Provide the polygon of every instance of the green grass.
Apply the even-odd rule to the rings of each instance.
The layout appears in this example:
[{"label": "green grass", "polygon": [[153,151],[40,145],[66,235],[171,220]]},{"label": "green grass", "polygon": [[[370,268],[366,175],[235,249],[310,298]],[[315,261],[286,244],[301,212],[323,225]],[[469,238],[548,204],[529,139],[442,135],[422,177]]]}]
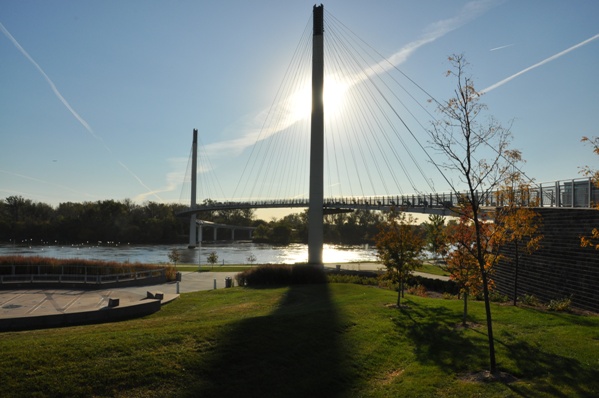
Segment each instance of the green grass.
[{"label": "green grass", "polygon": [[[333,397],[572,397],[593,396],[599,389],[599,317],[550,312],[518,307],[492,305],[499,369],[516,377],[517,381],[510,383],[465,381],[462,376],[488,368],[486,329],[481,326],[464,329],[457,327],[461,319],[462,301],[423,298],[407,295],[404,302],[409,307],[399,310],[389,305],[396,301],[396,292],[349,284],[328,284],[269,289],[236,288],[186,294],[157,313],[148,317],[118,323],[0,334],[0,397],[41,396],[194,397],[261,397],[265,396],[296,397],[316,396]],[[471,302],[471,322],[485,323],[483,303]]]},{"label": "green grass", "polygon": [[445,276],[449,276],[451,274],[442,268],[437,265],[436,265],[429,263],[423,263],[421,267],[419,267],[416,271],[427,273],[435,275]]},{"label": "green grass", "polygon": [[241,272],[252,267],[248,266],[238,265],[227,265],[223,266],[221,265],[209,266],[203,265],[198,267],[198,265],[192,266],[194,265],[187,265],[179,266],[178,264],[177,269],[178,271],[193,272],[198,271],[199,267],[199,272]]}]

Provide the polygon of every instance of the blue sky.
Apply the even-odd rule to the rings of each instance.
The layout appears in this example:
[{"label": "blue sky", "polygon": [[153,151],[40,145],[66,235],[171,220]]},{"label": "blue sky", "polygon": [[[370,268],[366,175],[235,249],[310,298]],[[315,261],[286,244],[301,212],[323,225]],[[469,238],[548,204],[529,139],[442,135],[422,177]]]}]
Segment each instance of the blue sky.
[{"label": "blue sky", "polygon": [[[135,1],[55,1],[3,0],[0,6],[0,198],[16,195],[51,204],[109,199],[166,202],[189,201],[183,181],[187,171],[193,128],[197,128],[224,198],[231,199],[252,150],[245,139],[260,127],[261,117],[273,103],[293,54],[310,19],[314,1]],[[444,76],[449,54],[464,53],[471,65],[470,71],[491,115],[513,130],[513,147],[522,150],[527,174],[540,182],[578,178],[580,166],[599,167],[592,150],[579,142],[582,135],[599,136],[599,2],[594,0],[444,1],[372,1],[334,0],[324,3],[324,9],[441,101],[452,95],[453,82]],[[447,190],[440,176],[431,175],[438,193]]]}]

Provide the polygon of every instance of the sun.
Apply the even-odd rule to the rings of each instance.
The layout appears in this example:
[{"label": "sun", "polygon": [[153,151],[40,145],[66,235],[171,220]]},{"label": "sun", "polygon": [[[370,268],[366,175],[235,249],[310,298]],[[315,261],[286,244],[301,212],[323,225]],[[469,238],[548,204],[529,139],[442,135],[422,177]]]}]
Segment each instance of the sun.
[{"label": "sun", "polygon": [[[324,112],[325,118],[336,118],[342,111],[346,101],[346,93],[351,85],[332,75],[328,75],[324,77]],[[311,84],[302,87],[290,96],[287,101],[288,110],[291,122],[307,119],[311,116],[312,98]]]}]

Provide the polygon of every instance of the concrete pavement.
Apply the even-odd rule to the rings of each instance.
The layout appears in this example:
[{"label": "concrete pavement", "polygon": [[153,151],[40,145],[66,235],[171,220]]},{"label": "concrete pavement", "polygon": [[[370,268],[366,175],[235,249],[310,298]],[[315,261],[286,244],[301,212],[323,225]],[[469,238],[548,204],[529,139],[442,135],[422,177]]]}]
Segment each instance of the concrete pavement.
[{"label": "concrete pavement", "polygon": [[[128,287],[94,290],[61,289],[53,288],[39,288],[32,285],[30,289],[8,290],[0,290],[0,331],[90,323],[117,320],[135,316],[142,316],[159,310],[160,306],[177,298],[179,293],[184,293],[203,290],[210,290],[225,287],[225,277],[234,278],[236,272],[182,272],[182,279],[177,292],[177,282],[171,282],[157,285]],[[147,292],[156,293],[162,293],[163,299],[149,299]]]},{"label": "concrete pavement", "polygon": [[[182,272],[182,280],[178,282],[171,282],[157,285],[139,286],[93,290],[62,289],[54,288],[39,288],[34,285],[27,289],[11,290],[0,290],[0,331],[59,326],[112,321],[150,314],[159,310],[160,306],[177,298],[182,293],[225,288],[225,278],[233,278],[238,272]],[[325,264],[325,268],[359,271],[376,271],[381,269],[381,264],[365,262],[366,263]],[[427,274],[416,272],[414,274],[436,279],[448,280],[448,277]],[[148,298],[148,292],[162,294],[162,299]]]}]

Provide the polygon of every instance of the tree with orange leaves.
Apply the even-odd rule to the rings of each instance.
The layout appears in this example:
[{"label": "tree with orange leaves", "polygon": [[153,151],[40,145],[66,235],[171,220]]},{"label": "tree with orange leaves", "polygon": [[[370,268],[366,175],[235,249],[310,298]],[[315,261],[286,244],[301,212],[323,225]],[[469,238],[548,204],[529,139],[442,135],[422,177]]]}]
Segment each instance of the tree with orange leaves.
[{"label": "tree with orange leaves", "polygon": [[476,242],[474,225],[467,217],[461,216],[458,223],[448,226],[447,233],[451,244],[454,248],[446,258],[447,265],[446,269],[450,274],[450,279],[456,281],[464,302],[462,323],[465,327],[467,321],[468,307],[468,297],[479,293],[482,289],[482,282],[481,273],[478,264],[474,255]]},{"label": "tree with orange leaves", "polygon": [[471,254],[475,257],[481,275],[487,327],[487,335],[489,346],[489,361],[491,373],[496,374],[497,370],[489,293],[489,280],[488,269],[499,257],[492,251],[494,234],[493,229],[486,230],[486,215],[484,207],[492,203],[492,194],[507,176],[513,163],[508,151],[512,133],[492,118],[484,118],[486,106],[480,102],[482,93],[475,90],[473,79],[466,74],[468,63],[463,55],[454,55],[449,58],[452,68],[446,75],[457,79],[457,86],[452,96],[442,103],[437,102],[441,118],[434,121],[429,132],[431,145],[444,157],[433,160],[437,167],[446,171],[459,179],[459,185],[449,176],[444,176],[451,189],[460,200],[460,204],[452,210],[468,218],[474,227],[476,243]]},{"label": "tree with orange leaves", "polygon": [[399,283],[397,302],[397,306],[400,307],[400,299],[403,292],[405,282],[410,273],[420,265],[419,257],[425,245],[424,240],[417,229],[414,218],[410,215],[392,209],[387,215],[387,220],[381,223],[379,227],[379,232],[375,238],[378,256],[381,261],[387,268],[388,273],[391,274],[394,281]]},{"label": "tree with orange leaves", "polygon": [[[593,228],[590,236],[581,236],[581,247],[593,247],[597,250],[599,250],[599,228]],[[582,167],[581,173],[586,176],[590,177],[595,187],[599,188],[599,170],[593,170],[588,166]],[[595,137],[591,138],[584,136],[581,141],[590,144],[593,148],[593,152],[599,156],[599,137]],[[599,209],[599,203],[594,203],[595,208]]]},{"label": "tree with orange leaves", "polygon": [[[539,249],[543,236],[540,232],[541,223],[541,215],[532,209],[539,204],[539,197],[531,195],[531,183],[524,178],[524,174],[517,167],[513,166],[511,171],[500,188],[496,193],[498,206],[495,221],[497,232],[495,240],[495,245],[504,246],[510,243],[514,248],[514,255],[512,261],[514,265],[514,280],[513,305],[517,306],[519,263],[521,254],[530,254]],[[508,151],[510,158],[516,161],[522,161],[520,151]]]}]

